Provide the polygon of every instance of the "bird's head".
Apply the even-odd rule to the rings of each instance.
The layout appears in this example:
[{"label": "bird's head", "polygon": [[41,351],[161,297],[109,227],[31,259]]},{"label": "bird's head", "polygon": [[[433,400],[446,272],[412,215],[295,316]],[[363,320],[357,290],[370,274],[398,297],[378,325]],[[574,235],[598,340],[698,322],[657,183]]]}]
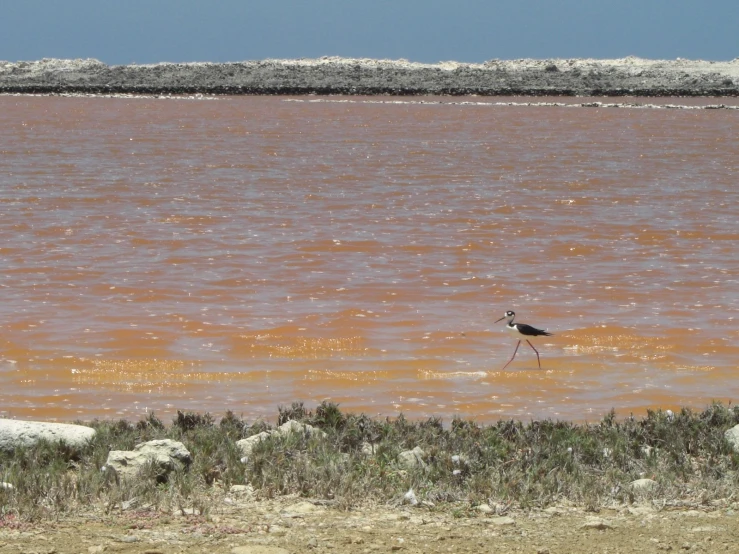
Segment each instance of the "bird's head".
[{"label": "bird's head", "polygon": [[515,317],[515,312],[508,310],[505,314],[505,315],[498,320],[497,319],[496,323],[503,320],[504,319],[508,319],[509,324]]}]

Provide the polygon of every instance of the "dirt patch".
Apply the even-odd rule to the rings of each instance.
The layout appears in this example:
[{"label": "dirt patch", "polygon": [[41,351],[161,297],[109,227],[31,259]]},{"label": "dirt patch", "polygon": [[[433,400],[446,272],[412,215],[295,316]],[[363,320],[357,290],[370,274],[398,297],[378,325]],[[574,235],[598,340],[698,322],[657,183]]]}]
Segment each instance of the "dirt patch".
[{"label": "dirt patch", "polygon": [[435,553],[523,552],[544,554],[570,553],[739,552],[738,518],[733,509],[717,511],[686,510],[678,511],[659,510],[649,505],[622,507],[593,514],[576,508],[560,507],[499,515],[492,512],[455,513],[448,510],[441,512],[432,507],[372,507],[347,512],[292,497],[263,501],[225,497],[223,503],[208,515],[164,514],[145,509],[135,509],[110,515],[91,513],[67,517],[53,523],[15,525],[8,519],[0,529],[0,552],[75,553],[122,552],[143,553],[207,552],[211,554],[275,554],[313,552],[341,552],[349,554],[380,552]]}]

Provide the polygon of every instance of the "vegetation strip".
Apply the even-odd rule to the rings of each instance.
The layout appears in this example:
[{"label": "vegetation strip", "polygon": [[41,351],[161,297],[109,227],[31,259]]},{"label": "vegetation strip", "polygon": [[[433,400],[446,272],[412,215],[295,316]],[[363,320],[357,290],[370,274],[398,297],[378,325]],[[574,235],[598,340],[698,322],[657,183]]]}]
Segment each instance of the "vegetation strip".
[{"label": "vegetation strip", "polygon": [[[95,507],[111,514],[136,504],[156,512],[208,514],[231,491],[247,486],[257,498],[268,499],[294,494],[346,510],[370,504],[405,505],[464,514],[486,504],[501,515],[509,509],[523,510],[565,505],[596,511],[646,500],[658,507],[722,508],[731,505],[739,480],[739,455],[724,434],[739,423],[739,407],[714,404],[699,413],[685,408],[678,413],[651,411],[644,417],[619,419],[612,411],[598,423],[586,424],[547,420],[526,422],[506,420],[486,425],[456,418],[446,425],[437,419],[413,422],[401,416],[382,420],[341,412],[337,405],[325,402],[310,411],[301,403],[279,408],[276,424],[293,432],[279,432],[263,421],[250,423],[228,411],[220,421],[208,414],[181,413],[167,426],[153,414],[135,424],[127,421],[94,421],[88,424],[98,431],[90,444],[77,448],[45,442],[0,453],[0,528],[14,522],[48,520]],[[132,451],[137,444],[158,439],[180,441],[192,454],[192,462],[165,475],[153,462],[136,480],[117,480],[104,468],[110,451]],[[249,442],[248,454],[236,442],[264,433],[259,440]]]}]

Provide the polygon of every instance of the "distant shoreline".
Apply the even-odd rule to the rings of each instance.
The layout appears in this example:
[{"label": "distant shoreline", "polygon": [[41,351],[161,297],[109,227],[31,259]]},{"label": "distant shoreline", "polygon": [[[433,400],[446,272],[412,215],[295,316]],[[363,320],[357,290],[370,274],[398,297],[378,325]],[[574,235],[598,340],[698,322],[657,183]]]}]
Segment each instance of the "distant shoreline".
[{"label": "distant shoreline", "polygon": [[219,63],[169,63],[109,66],[95,59],[77,60],[44,59],[38,61],[0,62],[0,93],[31,94],[157,94],[262,95],[376,95],[414,96],[432,95],[619,97],[739,97],[739,57],[731,61],[673,60],[649,60],[633,57],[609,60],[580,59],[518,60],[491,60],[481,64],[450,62],[424,64],[398,60],[380,60],[325,57],[318,59],[272,60]]}]

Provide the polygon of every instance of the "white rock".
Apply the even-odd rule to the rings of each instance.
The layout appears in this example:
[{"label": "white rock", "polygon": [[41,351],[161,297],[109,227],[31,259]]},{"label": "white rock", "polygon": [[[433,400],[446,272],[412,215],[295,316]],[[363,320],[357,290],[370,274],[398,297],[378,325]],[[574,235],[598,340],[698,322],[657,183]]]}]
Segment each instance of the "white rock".
[{"label": "white rock", "polygon": [[655,510],[653,507],[644,505],[645,506],[628,506],[627,513],[634,516],[647,516],[655,514]]},{"label": "white rock", "polygon": [[252,485],[248,484],[249,485],[232,485],[229,490],[229,493],[235,495],[242,495],[249,496],[254,494],[254,490]]},{"label": "white rock", "polygon": [[259,545],[255,544],[255,545],[238,546],[231,549],[231,554],[290,554],[289,551],[280,547],[268,545]]},{"label": "white rock", "polygon": [[499,516],[501,517],[496,517],[489,520],[491,524],[499,526],[504,526],[515,525],[515,520],[508,516]]},{"label": "white rock", "polygon": [[406,503],[407,503],[413,506],[417,505],[418,501],[413,489],[411,489],[406,493],[405,494],[403,499],[405,504]]},{"label": "white rock", "polygon": [[600,518],[589,518],[586,522],[581,525],[581,529],[593,529],[602,530],[613,529],[613,526],[608,522]]},{"label": "white rock", "polygon": [[419,447],[415,447],[414,449],[401,452],[398,456],[399,464],[407,469],[412,469],[418,467],[425,467],[426,465],[423,459],[425,452]]},{"label": "white rock", "polygon": [[192,459],[190,453],[182,443],[167,439],[151,441],[137,445],[133,451],[110,451],[106,463],[107,468],[112,471],[121,479],[133,479],[138,477],[140,470],[148,464],[154,463],[164,476],[175,469],[179,469],[189,466]]},{"label": "white rock", "polygon": [[724,435],[727,441],[732,444],[734,450],[739,452],[739,425],[737,425],[725,431]]},{"label": "white rock", "polygon": [[0,419],[0,449],[8,451],[20,446],[32,446],[42,440],[54,443],[61,441],[67,445],[76,448],[82,448],[88,445],[95,437],[96,431],[89,427],[80,425]]},{"label": "white rock", "polygon": [[481,504],[476,507],[476,510],[482,513],[486,513],[487,514],[492,513],[495,511],[487,504]]},{"label": "white rock", "polygon": [[323,512],[324,509],[312,503],[306,501],[302,501],[288,506],[284,508],[280,514],[284,517],[301,517],[305,515]]},{"label": "white rock", "polygon": [[293,420],[289,420],[280,426],[275,432],[284,436],[293,433],[304,433],[310,436],[315,435],[321,437],[326,437],[326,433],[323,431],[310,425]]},{"label": "white rock", "polygon": [[14,490],[14,486],[12,484],[4,482],[0,482],[0,489],[9,490]]},{"label": "white rock", "polygon": [[[327,436],[325,432],[310,425],[293,420],[289,420],[275,430],[262,432],[247,438],[237,441],[236,445],[241,451],[244,457],[250,456],[254,447],[260,442],[271,436],[287,436],[294,433],[306,434],[310,437],[315,436],[323,438]],[[242,460],[243,464],[247,462]]]},{"label": "white rock", "polygon": [[651,479],[646,478],[642,478],[631,482],[630,485],[634,491],[638,491],[645,492],[653,490],[658,487],[658,483]]},{"label": "white rock", "polygon": [[[240,449],[245,458],[251,455],[253,448],[260,442],[267,439],[271,434],[268,432],[261,432],[257,434],[240,440],[236,442],[236,446]],[[246,461],[242,459],[242,463],[246,463]]]}]

